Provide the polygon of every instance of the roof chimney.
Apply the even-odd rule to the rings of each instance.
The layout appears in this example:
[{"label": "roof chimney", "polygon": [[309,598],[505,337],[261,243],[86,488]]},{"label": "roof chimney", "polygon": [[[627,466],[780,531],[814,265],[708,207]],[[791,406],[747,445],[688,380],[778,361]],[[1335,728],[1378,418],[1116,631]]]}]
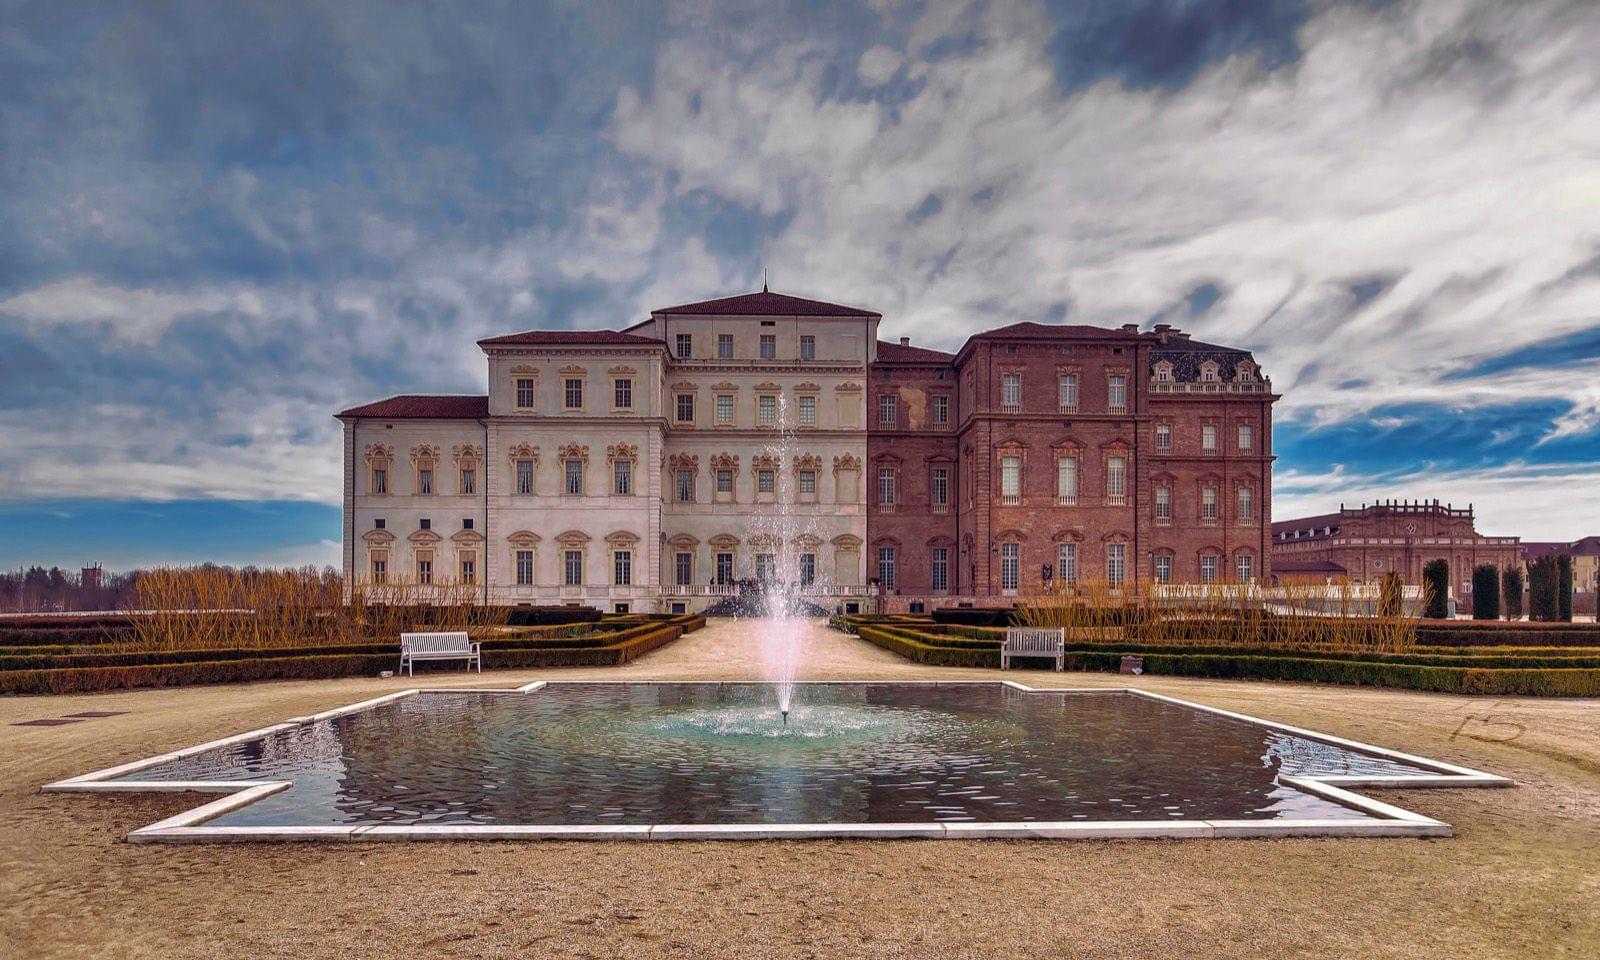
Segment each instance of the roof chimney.
[{"label": "roof chimney", "polygon": [[1121,326],[1122,332],[1132,334],[1139,333],[1139,323],[1126,323]]},{"label": "roof chimney", "polygon": [[1153,326],[1153,331],[1157,336],[1159,342],[1165,344],[1169,338],[1169,332],[1172,332],[1172,325],[1167,323],[1158,323]]},{"label": "roof chimney", "polygon": [[903,336],[899,338],[899,342],[900,346],[905,347],[910,346],[910,336]]}]

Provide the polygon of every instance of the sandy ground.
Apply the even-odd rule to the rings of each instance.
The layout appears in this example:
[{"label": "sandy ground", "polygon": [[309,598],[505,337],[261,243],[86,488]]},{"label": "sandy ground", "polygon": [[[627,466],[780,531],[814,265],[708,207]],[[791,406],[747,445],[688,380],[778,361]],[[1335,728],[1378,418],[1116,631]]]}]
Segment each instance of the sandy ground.
[{"label": "sandy ground", "polygon": [[[1515,777],[1519,788],[1381,791],[1379,797],[1453,823],[1457,836],[1447,840],[1371,839],[1132,841],[831,841],[687,843],[490,843],[165,846],[122,843],[127,831],[197,804],[199,795],[44,795],[43,783],[410,686],[479,686],[480,679],[457,673],[403,679],[288,682],[61,697],[0,698],[0,957],[458,957],[1169,957],[1600,957],[1600,701],[1468,698],[1303,685],[1139,678],[1149,689]],[[480,685],[514,685],[535,678],[760,678],[751,626],[719,622],[622,669],[487,672]],[[995,671],[922,668],[819,625],[808,633],[802,678],[993,678]],[[1124,685],[1114,676],[1015,672],[1007,675],[1042,686]],[[58,727],[15,727],[9,723],[84,710],[125,710],[125,715]]]}]

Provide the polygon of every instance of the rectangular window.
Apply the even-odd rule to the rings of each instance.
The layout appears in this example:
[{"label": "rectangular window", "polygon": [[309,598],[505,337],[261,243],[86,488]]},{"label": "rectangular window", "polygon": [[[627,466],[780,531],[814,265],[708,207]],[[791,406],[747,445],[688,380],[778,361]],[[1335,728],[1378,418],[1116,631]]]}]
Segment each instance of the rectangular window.
[{"label": "rectangular window", "polygon": [[758,397],[758,411],[759,423],[763,425],[771,425],[777,423],[777,396],[768,394]]},{"label": "rectangular window", "polygon": [[1171,582],[1171,567],[1172,557],[1165,555],[1157,555],[1154,559],[1154,578],[1156,583],[1166,584]]},{"label": "rectangular window", "polygon": [[1121,375],[1110,375],[1108,379],[1108,408],[1113,412],[1123,412],[1126,408],[1126,378]]},{"label": "rectangular window", "polygon": [[754,558],[755,564],[755,576],[757,580],[766,583],[774,580],[776,568],[775,555],[770,553],[757,553]]},{"label": "rectangular window", "polygon": [[583,405],[583,389],[584,381],[580,378],[567,378],[564,383],[564,405],[566,409],[581,409]]},{"label": "rectangular window", "polygon": [[1254,580],[1253,571],[1253,556],[1246,554],[1241,554],[1236,559],[1236,578],[1239,583],[1250,583]]},{"label": "rectangular window", "polygon": [[1078,405],[1078,378],[1076,374],[1061,374],[1058,379],[1058,400],[1060,412],[1067,413],[1076,412]]},{"label": "rectangular window", "polygon": [[878,501],[880,506],[892,509],[896,501],[896,473],[893,467],[880,467],[878,473]]},{"label": "rectangular window", "polygon": [[1253,429],[1251,425],[1247,424],[1238,424],[1238,448],[1242,451],[1249,451],[1253,449]]},{"label": "rectangular window", "polygon": [[948,511],[949,503],[949,468],[939,467],[932,470],[930,480],[930,502],[934,513],[944,513]]},{"label": "rectangular window", "polygon": [[760,358],[767,360],[775,359],[776,353],[776,337],[772,334],[761,334],[759,343],[760,353]]},{"label": "rectangular window", "polygon": [[1171,488],[1166,486],[1157,486],[1155,490],[1155,520],[1162,522],[1171,521]]},{"label": "rectangular window", "polygon": [[460,472],[460,492],[464,495],[470,495],[475,493],[476,483],[476,473],[475,468],[462,468]]},{"label": "rectangular window", "polygon": [[460,562],[460,582],[464,584],[471,584],[475,583],[475,556],[469,554],[461,557]]},{"label": "rectangular window", "polygon": [[715,411],[716,423],[724,425],[731,425],[734,421],[735,404],[733,394],[718,394],[715,398]]},{"label": "rectangular window", "polygon": [[472,530],[474,527],[474,522],[473,518],[463,518],[462,523],[462,529],[467,530]]},{"label": "rectangular window", "polygon": [[516,485],[517,493],[523,495],[531,495],[534,491],[534,461],[530,459],[518,459],[516,463]]},{"label": "rectangular window", "polygon": [[878,423],[881,428],[887,428],[891,429],[897,426],[898,421],[897,414],[897,397],[892,394],[883,394],[878,397]]},{"label": "rectangular window", "polygon": [[1001,544],[1000,550],[1001,556],[1001,587],[1003,591],[1014,592],[1018,589],[1020,574],[1020,545],[1013,542]]},{"label": "rectangular window", "polygon": [[1107,461],[1107,473],[1106,484],[1107,500],[1110,505],[1123,505],[1126,501],[1126,460],[1122,457],[1109,457]]},{"label": "rectangular window", "polygon": [[376,553],[372,555],[371,564],[371,577],[373,582],[377,584],[382,584],[386,582],[386,569],[387,565],[386,554],[378,554]]},{"label": "rectangular window", "polygon": [[799,413],[799,423],[804,426],[814,426],[816,422],[817,397],[809,395],[802,395],[798,397]]},{"label": "rectangular window", "polygon": [[1010,412],[1016,412],[1020,410],[1021,400],[1020,374],[1014,373],[1004,373],[1002,377],[1002,410]]},{"label": "rectangular window", "polygon": [[680,502],[694,502],[694,470],[681,468],[675,471],[675,501]]},{"label": "rectangular window", "polygon": [[686,586],[693,583],[693,552],[680,551],[675,553],[674,562],[675,584],[681,586]]},{"label": "rectangular window", "polygon": [[374,529],[386,529],[386,518],[374,518]]},{"label": "rectangular window", "polygon": [[564,494],[569,495],[584,495],[583,470],[583,463],[578,460],[566,460],[564,464]]},{"label": "rectangular window", "polygon": [[1210,584],[1216,582],[1217,572],[1217,556],[1209,554],[1200,557],[1200,578],[1202,584]]},{"label": "rectangular window", "polygon": [[522,586],[529,586],[533,584],[534,555],[532,550],[517,550],[515,556],[515,574],[516,584]]},{"label": "rectangular window", "polygon": [[418,470],[418,494],[433,494],[433,470],[430,468],[424,468]]},{"label": "rectangular window", "polygon": [[535,405],[535,380],[531,378],[516,378],[515,383],[516,407],[520,409],[532,409]]},{"label": "rectangular window", "polygon": [[420,518],[419,523],[420,529],[425,530],[431,530],[431,518]]},{"label": "rectangular window", "polygon": [[1206,424],[1202,426],[1202,446],[1204,450],[1213,451],[1217,449],[1217,431],[1215,425],[1211,424]]},{"label": "rectangular window", "polygon": [[1240,487],[1237,491],[1237,515],[1239,520],[1252,520],[1254,516],[1253,490],[1248,487]]},{"label": "rectangular window", "polygon": [[416,570],[418,583],[425,585],[432,585],[433,563],[431,555],[418,555],[416,562]]},{"label": "rectangular window", "polygon": [[810,361],[815,359],[815,336],[809,335],[802,335],[799,340],[800,348],[800,359],[806,361]]},{"label": "rectangular window", "polygon": [[632,380],[628,378],[619,378],[614,383],[614,406],[619,409],[632,409]]},{"label": "rectangular window", "polygon": [[808,587],[815,584],[816,558],[814,553],[801,553],[798,558],[799,574],[801,585]]},{"label": "rectangular window", "polygon": [[716,491],[720,494],[731,494],[733,491],[733,471],[730,469],[720,469],[716,471]]},{"label": "rectangular window", "polygon": [[931,572],[932,590],[937,591],[947,591],[948,587],[949,547],[934,547],[931,552]]},{"label": "rectangular window", "polygon": [[1056,569],[1056,575],[1058,582],[1064,585],[1071,585],[1076,584],[1078,577],[1078,544],[1074,542],[1063,542],[1058,545],[1058,553]]},{"label": "rectangular window", "polygon": [[722,552],[717,554],[715,559],[716,567],[716,582],[720,585],[725,585],[731,583],[734,577],[734,554],[730,552]]},{"label": "rectangular window", "polygon": [[677,394],[676,399],[676,421],[682,423],[692,423],[694,419],[694,402],[695,398],[693,394]]},{"label": "rectangular window", "polygon": [[632,496],[632,471],[633,465],[632,461],[620,460],[613,462],[613,494],[617,496]]},{"label": "rectangular window", "polygon": [[717,355],[719,359],[733,359],[734,339],[733,334],[719,334],[717,342]]},{"label": "rectangular window", "polygon": [[584,584],[583,565],[583,552],[579,550],[565,550],[564,555],[564,584],[568,586],[580,586]]},{"label": "rectangular window", "polygon": [[679,359],[688,359],[692,358],[692,335],[681,333],[676,335],[676,351]]},{"label": "rectangular window", "polygon": [[373,494],[387,494],[387,470],[384,468],[376,468],[372,470],[371,485]]},{"label": "rectangular window", "polygon": [[632,582],[632,550],[615,550],[613,556],[613,584],[619,586],[630,586]]},{"label": "rectangular window", "polygon": [[880,547],[878,553],[878,578],[884,589],[891,590],[895,588],[896,580],[896,552],[894,547]]},{"label": "rectangular window", "polygon": [[931,420],[934,425],[947,425],[949,421],[949,396],[942,394],[936,394],[931,397]]},{"label": "rectangular window", "polygon": [[1078,460],[1074,457],[1063,457],[1058,459],[1058,504],[1063,505],[1075,505],[1078,501]]},{"label": "rectangular window", "polygon": [[1213,486],[1206,486],[1201,489],[1201,518],[1207,520],[1216,520],[1218,515],[1217,489]]},{"label": "rectangular window", "polygon": [[1126,544],[1120,543],[1109,543],[1107,547],[1107,562],[1106,567],[1108,584],[1113,587],[1119,587],[1126,581]]},{"label": "rectangular window", "polygon": [[1006,505],[1016,505],[1021,503],[1021,458],[1017,456],[1006,456],[1001,458],[1001,491],[1002,503]]},{"label": "rectangular window", "polygon": [[775,494],[775,471],[768,469],[762,469],[757,471],[757,492],[764,494]]},{"label": "rectangular window", "polygon": [[1158,424],[1155,428],[1155,445],[1158,450],[1167,451],[1172,448],[1172,433],[1171,426],[1167,424]]},{"label": "rectangular window", "polygon": [[811,470],[803,470],[798,473],[797,485],[799,493],[803,496],[814,496],[816,492],[816,472]]}]

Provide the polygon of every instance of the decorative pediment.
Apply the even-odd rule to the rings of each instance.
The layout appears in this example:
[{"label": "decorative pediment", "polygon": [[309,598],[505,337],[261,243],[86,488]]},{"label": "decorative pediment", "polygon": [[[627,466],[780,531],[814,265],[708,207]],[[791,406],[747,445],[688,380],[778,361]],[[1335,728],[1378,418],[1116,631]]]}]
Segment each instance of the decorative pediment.
[{"label": "decorative pediment", "polygon": [[872,458],[873,463],[881,466],[896,467],[900,466],[903,462],[902,458],[892,453],[885,452],[877,455]]},{"label": "decorative pediment", "polygon": [[637,445],[624,443],[607,446],[607,458],[611,461],[625,460],[632,461],[637,459]]},{"label": "decorative pediment", "polygon": [[414,463],[421,464],[429,464],[439,461],[439,446],[425,442],[414,446],[411,450],[411,457]]},{"label": "decorative pediment", "polygon": [[1157,483],[1170,483],[1176,481],[1177,476],[1167,471],[1162,471],[1152,475],[1151,480]]},{"label": "decorative pediment", "polygon": [[714,548],[722,550],[727,550],[732,549],[738,546],[740,542],[739,538],[730,534],[719,534],[710,538],[708,542]]},{"label": "decorative pediment", "polygon": [[1058,543],[1065,542],[1081,542],[1085,539],[1082,531],[1077,529],[1060,529],[1052,536],[1051,540]]},{"label": "decorative pediment", "polygon": [[394,542],[396,538],[394,534],[386,529],[372,529],[361,535],[362,540],[373,546],[386,546]]},{"label": "decorative pediment", "polygon": [[578,365],[568,365],[560,369],[559,373],[566,376],[585,376],[587,372],[585,367]]},{"label": "decorative pediment", "polygon": [[851,453],[833,457],[833,465],[835,472],[848,471],[859,471],[861,466],[860,460]]},{"label": "decorative pediment", "polygon": [[538,368],[533,365],[525,363],[519,363],[511,368],[510,372],[515,375],[529,376],[527,375],[537,376],[539,372]]},{"label": "decorative pediment", "polygon": [[1103,535],[1101,540],[1108,543],[1117,542],[1126,542],[1131,540],[1131,536],[1125,531],[1119,530],[1112,530]]},{"label": "decorative pediment", "polygon": [[629,531],[618,530],[609,534],[604,538],[606,542],[615,545],[630,545],[637,544],[640,539],[638,535]]},{"label": "decorative pediment", "polygon": [[955,462],[955,458],[947,454],[941,453],[936,453],[924,458],[925,463],[931,465],[939,465],[952,464]]},{"label": "decorative pediment", "polygon": [[765,469],[774,470],[778,468],[780,464],[780,459],[775,456],[767,454],[758,454],[753,457],[751,462],[753,469],[761,470]]},{"label": "decorative pediment", "polygon": [[1005,453],[1011,453],[1024,451],[1028,448],[1028,444],[1016,437],[1010,437],[998,442],[994,446],[994,450]]},{"label": "decorative pediment", "polygon": [[680,381],[671,385],[671,390],[678,392],[696,392],[699,388],[696,383],[688,381]]},{"label": "decorative pediment", "polygon": [[876,548],[879,547],[891,547],[898,548],[901,546],[901,542],[898,538],[891,536],[881,536],[872,540],[872,546]]},{"label": "decorative pediment", "polygon": [[463,529],[458,531],[449,538],[459,545],[474,545],[483,542],[485,539],[484,535],[474,529]]},{"label": "decorative pediment", "polygon": [[794,467],[796,471],[807,470],[820,470],[822,464],[822,460],[819,456],[812,454],[802,454],[794,457]]},{"label": "decorative pediment", "polygon": [[737,384],[724,380],[713,385],[711,389],[720,392],[731,392],[736,391],[740,388]]},{"label": "decorative pediment", "polygon": [[778,384],[768,381],[764,381],[753,386],[753,390],[761,392],[779,392],[781,389]]},{"label": "decorative pediment", "polygon": [[781,538],[771,533],[759,533],[751,537],[749,542],[752,547],[765,548],[775,548],[781,544]]},{"label": "decorative pediment", "polygon": [[815,393],[820,392],[820,386],[812,382],[802,382],[794,387],[795,393]]},{"label": "decorative pediment", "polygon": [[637,372],[633,367],[624,364],[610,368],[608,371],[609,374],[615,376],[635,375]]},{"label": "decorative pediment", "polygon": [[1113,454],[1126,452],[1131,448],[1129,443],[1125,438],[1117,437],[1106,441],[1100,445],[1100,449]]},{"label": "decorative pediment", "polygon": [[365,446],[364,456],[367,462],[374,466],[382,466],[392,462],[394,455],[394,449],[392,445],[380,443],[376,443]]},{"label": "decorative pediment", "polygon": [[863,542],[861,538],[851,534],[841,534],[834,537],[829,541],[834,545],[843,548],[859,548]]},{"label": "decorative pediment", "polygon": [[674,453],[668,459],[669,468],[673,470],[686,469],[694,471],[698,471],[699,457],[694,454]]},{"label": "decorative pediment", "polygon": [[537,463],[540,457],[540,450],[539,446],[523,442],[510,445],[508,453],[510,461],[514,463],[520,460],[531,460]]},{"label": "decorative pediment", "polygon": [[1026,533],[1018,529],[1011,528],[1001,531],[993,536],[993,540],[998,543],[1003,542],[1026,542],[1029,538]]},{"label": "decorative pediment", "polygon": [[525,530],[519,530],[507,536],[506,540],[514,546],[521,547],[531,547],[539,543],[542,539],[538,534],[524,529]]},{"label": "decorative pediment", "polygon": [[1214,471],[1208,471],[1196,477],[1198,481],[1207,482],[1216,482],[1220,483],[1222,476],[1218,473]]},{"label": "decorative pediment", "polygon": [[562,444],[558,449],[558,459],[564,462],[574,460],[587,464],[589,453],[588,445],[573,444]]},{"label": "decorative pediment", "polygon": [[459,464],[466,464],[475,463],[482,458],[482,448],[472,444],[460,444],[452,447],[452,458]]},{"label": "decorative pediment", "polygon": [[443,538],[436,532],[430,529],[420,529],[408,535],[407,540],[413,544],[421,546],[438,544]]},{"label": "decorative pediment", "polygon": [[792,538],[791,543],[796,546],[802,549],[813,549],[821,545],[821,539],[815,535],[807,534],[799,534]]},{"label": "decorative pediment", "polygon": [[584,544],[590,542],[591,538],[587,533],[577,530],[568,530],[556,536],[555,540],[559,543],[565,546],[572,546]]},{"label": "decorative pediment", "polygon": [[731,469],[738,472],[739,466],[739,459],[738,455],[731,454],[724,452],[711,455],[710,461],[711,468],[715,470]]},{"label": "decorative pediment", "polygon": [[669,546],[680,548],[691,548],[696,546],[700,543],[699,539],[690,534],[684,533],[673,536],[667,540]]},{"label": "decorative pediment", "polygon": [[837,393],[853,392],[857,393],[861,392],[863,388],[861,384],[854,382],[844,382],[835,387]]},{"label": "decorative pediment", "polygon": [[1070,454],[1082,451],[1085,447],[1085,443],[1076,437],[1068,436],[1064,436],[1050,444],[1051,448],[1057,452]]},{"label": "decorative pediment", "polygon": [[946,547],[953,547],[955,543],[954,539],[946,535],[937,535],[929,538],[926,542],[926,546],[931,548]]}]

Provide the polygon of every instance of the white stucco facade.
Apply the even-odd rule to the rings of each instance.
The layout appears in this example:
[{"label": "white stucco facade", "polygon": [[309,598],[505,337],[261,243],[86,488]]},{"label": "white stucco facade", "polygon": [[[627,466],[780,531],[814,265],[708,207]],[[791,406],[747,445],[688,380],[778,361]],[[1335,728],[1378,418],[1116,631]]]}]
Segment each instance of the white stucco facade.
[{"label": "white stucco facade", "polygon": [[416,583],[416,590],[471,589],[482,602],[509,604],[583,603],[608,611],[696,611],[732,592],[731,580],[770,577],[802,582],[818,603],[865,595],[866,379],[880,317],[874,313],[764,293],[661,310],[626,331],[534,331],[481,341],[488,366],[488,397],[401,396],[346,410],[344,564],[347,583]]}]

